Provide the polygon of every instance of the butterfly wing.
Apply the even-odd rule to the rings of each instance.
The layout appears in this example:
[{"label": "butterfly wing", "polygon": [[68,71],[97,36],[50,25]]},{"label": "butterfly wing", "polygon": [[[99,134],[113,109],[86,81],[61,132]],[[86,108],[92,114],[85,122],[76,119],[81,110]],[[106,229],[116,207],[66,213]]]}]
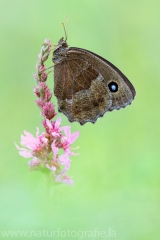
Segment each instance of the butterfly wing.
[{"label": "butterfly wing", "polygon": [[[68,49],[66,56],[61,63],[54,66],[55,75],[54,76],[54,93],[58,100],[59,110],[65,114],[71,122],[76,121],[80,122],[80,124],[85,124],[86,122],[90,122],[94,123],[98,117],[103,116],[106,111],[111,111],[115,109],[119,109],[126,106],[131,103],[135,96],[135,90],[133,86],[127,78],[112,64],[106,60],[99,56],[89,51],[84,49],[72,47]],[[114,87],[117,87],[116,91],[115,91]]]},{"label": "butterfly wing", "polygon": [[136,96],[136,92],[134,87],[130,81],[128,79],[118,68],[108,61],[100,56],[90,51],[84,49],[71,47],[73,48],[69,48],[73,55],[74,50],[76,53],[77,51],[82,53],[84,59],[91,61],[96,70],[100,72],[104,78],[106,87],[108,88],[109,83],[113,81],[117,83],[118,87],[118,91],[114,92],[110,91],[112,100],[112,104],[109,110],[110,111],[114,110],[115,109],[119,109],[125,107],[131,103],[135,97]]}]

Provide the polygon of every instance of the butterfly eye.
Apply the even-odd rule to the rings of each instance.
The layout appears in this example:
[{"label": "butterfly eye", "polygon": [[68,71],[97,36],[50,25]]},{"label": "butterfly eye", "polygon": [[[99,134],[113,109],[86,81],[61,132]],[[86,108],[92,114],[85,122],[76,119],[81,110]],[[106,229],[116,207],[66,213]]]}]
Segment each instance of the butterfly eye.
[{"label": "butterfly eye", "polygon": [[112,81],[112,82],[109,83],[108,86],[111,92],[117,92],[118,90],[118,84],[117,83]]}]

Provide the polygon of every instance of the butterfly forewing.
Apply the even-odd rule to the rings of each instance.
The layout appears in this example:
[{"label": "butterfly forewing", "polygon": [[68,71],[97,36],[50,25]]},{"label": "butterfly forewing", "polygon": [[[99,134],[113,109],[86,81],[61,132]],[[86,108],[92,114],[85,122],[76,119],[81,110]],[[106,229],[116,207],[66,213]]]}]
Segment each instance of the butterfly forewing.
[{"label": "butterfly forewing", "polygon": [[89,51],[83,49],[71,48],[69,50],[69,54],[74,55],[78,50],[80,56],[85,59],[84,60],[84,61],[88,61],[97,70],[104,78],[105,85],[108,89],[109,87],[108,85],[112,82],[117,83],[118,88],[116,92],[111,92],[111,94],[112,104],[109,110],[119,109],[126,106],[131,103],[135,96],[135,90],[133,86],[123,73],[111,63],[99,56]]}]

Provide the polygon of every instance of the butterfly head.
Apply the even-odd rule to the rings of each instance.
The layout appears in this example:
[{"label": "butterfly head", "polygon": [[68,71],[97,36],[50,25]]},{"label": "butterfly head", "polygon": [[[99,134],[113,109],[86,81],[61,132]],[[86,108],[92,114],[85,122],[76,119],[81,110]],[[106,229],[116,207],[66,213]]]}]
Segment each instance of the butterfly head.
[{"label": "butterfly head", "polygon": [[62,38],[61,38],[55,48],[53,52],[53,56],[52,60],[55,64],[58,63],[64,59],[67,51],[68,49],[68,45],[66,41],[67,40],[65,40]]}]

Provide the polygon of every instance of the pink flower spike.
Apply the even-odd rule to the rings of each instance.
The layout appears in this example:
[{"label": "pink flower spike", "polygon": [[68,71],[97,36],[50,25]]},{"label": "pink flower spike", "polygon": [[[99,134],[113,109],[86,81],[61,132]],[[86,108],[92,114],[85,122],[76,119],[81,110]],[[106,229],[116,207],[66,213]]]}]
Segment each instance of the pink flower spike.
[{"label": "pink flower spike", "polygon": [[62,165],[64,165],[64,170],[65,172],[69,170],[71,161],[69,158],[69,157],[68,153],[64,153],[66,154],[61,155],[58,160],[58,162]]},{"label": "pink flower spike", "polygon": [[46,81],[48,76],[46,72],[42,72],[41,75],[41,81],[44,82]]},{"label": "pink flower spike", "polygon": [[71,134],[70,137],[70,145],[74,143],[79,136],[80,132],[78,131],[76,132]]},{"label": "pink flower spike", "polygon": [[48,102],[47,102],[43,105],[42,110],[42,114],[45,118],[50,120],[55,117],[57,113],[55,112],[55,108],[53,104],[54,103]]},{"label": "pink flower spike", "polygon": [[71,134],[70,129],[70,127],[68,126],[64,127],[63,128],[65,135],[66,133],[66,138],[69,142],[70,145],[75,142],[78,137],[80,133],[80,132],[77,131],[77,132]]},{"label": "pink flower spike", "polygon": [[36,131],[37,138],[33,137],[33,135],[28,132],[24,131],[24,132],[26,136],[21,135],[21,145],[25,147],[26,148],[20,148],[16,145],[17,149],[18,147],[19,153],[20,155],[26,158],[31,157],[35,157],[35,156],[40,158],[44,158],[44,161],[47,153],[48,155],[48,141],[43,132],[39,137],[39,130],[37,127],[37,133]]},{"label": "pink flower spike", "polygon": [[19,154],[25,158],[33,157],[32,156],[32,155],[30,151],[24,148],[21,148],[15,143],[16,148],[19,150]]},{"label": "pink flower spike", "polygon": [[46,102],[50,101],[52,97],[52,94],[50,90],[46,84],[45,82],[40,82],[38,85],[39,90],[41,99]]},{"label": "pink flower spike", "polygon": [[24,146],[32,150],[33,150],[38,143],[38,139],[34,137],[33,136],[33,135],[26,131],[24,131],[24,133],[26,136],[21,135],[21,142],[20,142],[22,146]]},{"label": "pink flower spike", "polygon": [[58,152],[59,149],[56,147],[54,141],[51,146],[52,150],[54,155],[53,154],[54,158],[53,160],[56,160]]},{"label": "pink flower spike", "polygon": [[59,164],[64,166],[64,170],[65,172],[69,170],[70,166],[70,165],[71,159],[70,161],[68,153],[66,153],[62,154],[59,158],[58,156],[58,152],[59,150],[58,146],[57,148],[54,141],[51,146],[52,147],[53,155],[53,161],[57,161]]},{"label": "pink flower spike", "polygon": [[61,117],[60,117],[55,121],[53,122],[54,126],[55,129],[59,129],[61,122]]},{"label": "pink flower spike", "polygon": [[74,183],[75,182],[66,175],[64,176],[58,175],[56,178],[57,183],[58,182],[61,182],[66,184],[73,185]]},{"label": "pink flower spike", "polygon": [[46,70],[45,65],[38,65],[38,69],[39,73],[41,73],[45,71]]},{"label": "pink flower spike", "polygon": [[43,121],[43,125],[46,130],[46,132],[50,135],[55,138],[56,137],[61,137],[62,135],[60,131],[59,124],[60,126],[61,118],[59,118],[55,121],[50,122],[48,119],[46,119]]},{"label": "pink flower spike", "polygon": [[56,169],[56,167],[55,166],[51,166],[50,168],[49,164],[46,164],[46,167],[54,173],[55,173]]},{"label": "pink flower spike", "polygon": [[28,164],[31,168],[32,167],[36,166],[40,164],[40,160],[39,162],[38,158],[34,157],[33,160],[29,161]]},{"label": "pink flower spike", "polygon": [[34,87],[34,92],[37,97],[40,98],[40,95],[39,86],[35,86],[37,87]]},{"label": "pink flower spike", "polygon": [[44,44],[46,44],[50,46],[52,45],[50,39],[45,39],[44,42]]},{"label": "pink flower spike", "polygon": [[37,105],[40,109],[43,107],[44,103],[41,99],[39,99],[35,100],[35,101]]},{"label": "pink flower spike", "polygon": [[41,80],[40,79],[38,75],[37,74],[33,74],[33,77],[37,82]]},{"label": "pink flower spike", "polygon": [[47,130],[47,134],[48,132],[49,134],[52,129],[52,126],[51,122],[47,119],[45,119],[43,123],[44,128]]},{"label": "pink flower spike", "polygon": [[61,121],[61,117],[60,116],[57,120],[52,122],[52,127],[53,129],[52,134],[55,138],[55,136],[60,137],[61,137],[60,128]]},{"label": "pink flower spike", "polygon": [[51,101],[52,95],[52,91],[48,88],[47,81],[48,75],[53,69],[53,65],[51,71],[46,68],[45,62],[48,58],[50,54],[52,45],[50,39],[45,39],[38,56],[38,61],[36,65],[36,72],[33,76],[36,81],[37,85],[34,89],[34,93],[37,99],[35,101],[40,110],[43,117],[42,124],[46,131],[41,134],[39,132],[39,128],[37,128],[35,137],[30,133],[26,131],[21,136],[21,142],[22,147],[19,147],[15,142],[15,145],[19,152],[19,154],[25,158],[32,158],[28,163],[30,170],[38,170],[44,174],[48,176],[52,175],[54,179],[54,182],[63,183],[73,185],[73,180],[68,176],[66,174],[70,167],[71,163],[70,155],[75,155],[71,150],[70,145],[75,142],[75,141],[79,135],[79,132],[71,133],[70,126],[61,127],[61,120],[60,116],[56,121],[51,120],[56,116],[55,106]]},{"label": "pink flower spike", "polygon": [[38,59],[41,63],[42,54],[40,54],[42,53],[38,54]]},{"label": "pink flower spike", "polygon": [[39,135],[39,129],[40,128],[36,127],[36,136],[38,139]]},{"label": "pink flower spike", "polygon": [[73,155],[75,154],[70,151],[70,146],[74,141],[75,143],[75,141],[78,137],[79,136],[79,132],[76,132],[71,134],[70,131],[70,127],[68,126],[64,127],[63,127],[60,129],[65,131],[63,132],[67,135],[65,136],[63,136],[62,139],[62,145],[61,143],[63,150],[64,148],[64,151],[71,155],[71,154]]}]

